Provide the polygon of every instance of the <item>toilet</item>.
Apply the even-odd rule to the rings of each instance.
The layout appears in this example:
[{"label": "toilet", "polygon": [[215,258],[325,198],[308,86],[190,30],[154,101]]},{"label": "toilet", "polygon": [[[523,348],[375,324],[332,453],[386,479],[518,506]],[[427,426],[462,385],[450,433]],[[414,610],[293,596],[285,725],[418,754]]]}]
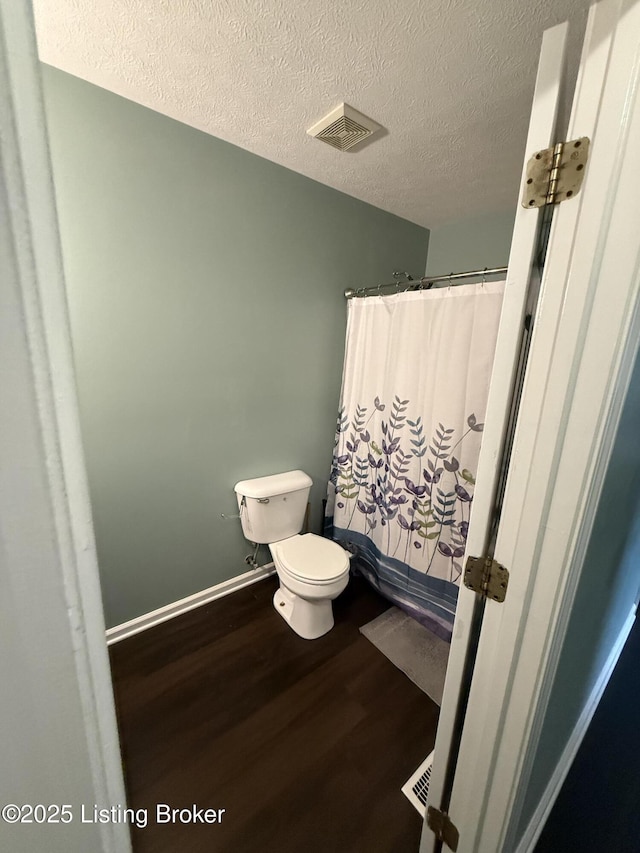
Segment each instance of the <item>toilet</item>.
[{"label": "toilet", "polygon": [[235,487],[243,532],[246,538],[255,544],[262,543],[269,545],[280,584],[273,600],[275,609],[297,634],[306,639],[315,639],[327,633],[334,625],[332,602],[347,586],[349,577],[349,554],[335,542],[311,533],[301,534],[312,480],[304,471],[296,470],[279,474],[241,481]]}]

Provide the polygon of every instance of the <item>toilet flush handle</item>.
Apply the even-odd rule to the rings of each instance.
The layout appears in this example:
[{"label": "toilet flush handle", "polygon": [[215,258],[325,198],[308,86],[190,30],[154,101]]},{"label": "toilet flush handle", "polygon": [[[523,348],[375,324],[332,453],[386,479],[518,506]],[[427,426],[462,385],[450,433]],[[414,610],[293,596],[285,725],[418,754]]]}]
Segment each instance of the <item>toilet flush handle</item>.
[{"label": "toilet flush handle", "polygon": [[268,498],[263,498],[261,499],[257,499],[257,502],[261,504],[266,504],[270,502],[270,499]]}]

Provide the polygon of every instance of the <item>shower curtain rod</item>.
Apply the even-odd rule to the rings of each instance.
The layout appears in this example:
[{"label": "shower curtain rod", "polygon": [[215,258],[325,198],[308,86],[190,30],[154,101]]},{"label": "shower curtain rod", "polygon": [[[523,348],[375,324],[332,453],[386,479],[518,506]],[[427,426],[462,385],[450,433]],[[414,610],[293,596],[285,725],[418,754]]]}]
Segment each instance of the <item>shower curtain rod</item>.
[{"label": "shower curtain rod", "polygon": [[347,299],[376,294],[381,295],[382,288],[395,288],[396,292],[410,290],[430,289],[433,284],[440,282],[452,283],[462,279],[484,276],[507,274],[508,267],[483,268],[484,269],[431,277],[425,277],[415,280],[411,279],[401,282],[395,282],[374,287],[354,289],[346,289],[344,294]]}]

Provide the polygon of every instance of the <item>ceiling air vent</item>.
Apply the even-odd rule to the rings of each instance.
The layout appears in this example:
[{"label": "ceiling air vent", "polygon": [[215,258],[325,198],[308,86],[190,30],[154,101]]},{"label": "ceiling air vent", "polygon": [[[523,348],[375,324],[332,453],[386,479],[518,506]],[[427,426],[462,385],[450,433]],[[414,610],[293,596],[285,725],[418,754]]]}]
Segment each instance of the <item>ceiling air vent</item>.
[{"label": "ceiling air vent", "polygon": [[314,125],[307,130],[308,134],[342,151],[350,150],[363,142],[377,132],[382,129],[380,125],[347,104],[343,103]]}]

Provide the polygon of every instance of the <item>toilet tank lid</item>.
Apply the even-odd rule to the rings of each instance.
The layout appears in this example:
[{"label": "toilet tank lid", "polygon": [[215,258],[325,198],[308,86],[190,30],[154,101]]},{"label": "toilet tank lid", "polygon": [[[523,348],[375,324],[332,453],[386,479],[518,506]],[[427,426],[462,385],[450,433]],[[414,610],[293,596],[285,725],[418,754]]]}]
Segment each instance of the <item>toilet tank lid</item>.
[{"label": "toilet tank lid", "polygon": [[312,485],[312,479],[304,472],[300,470],[296,470],[274,475],[240,481],[235,485],[234,490],[237,494],[252,498],[266,498],[307,488]]}]

